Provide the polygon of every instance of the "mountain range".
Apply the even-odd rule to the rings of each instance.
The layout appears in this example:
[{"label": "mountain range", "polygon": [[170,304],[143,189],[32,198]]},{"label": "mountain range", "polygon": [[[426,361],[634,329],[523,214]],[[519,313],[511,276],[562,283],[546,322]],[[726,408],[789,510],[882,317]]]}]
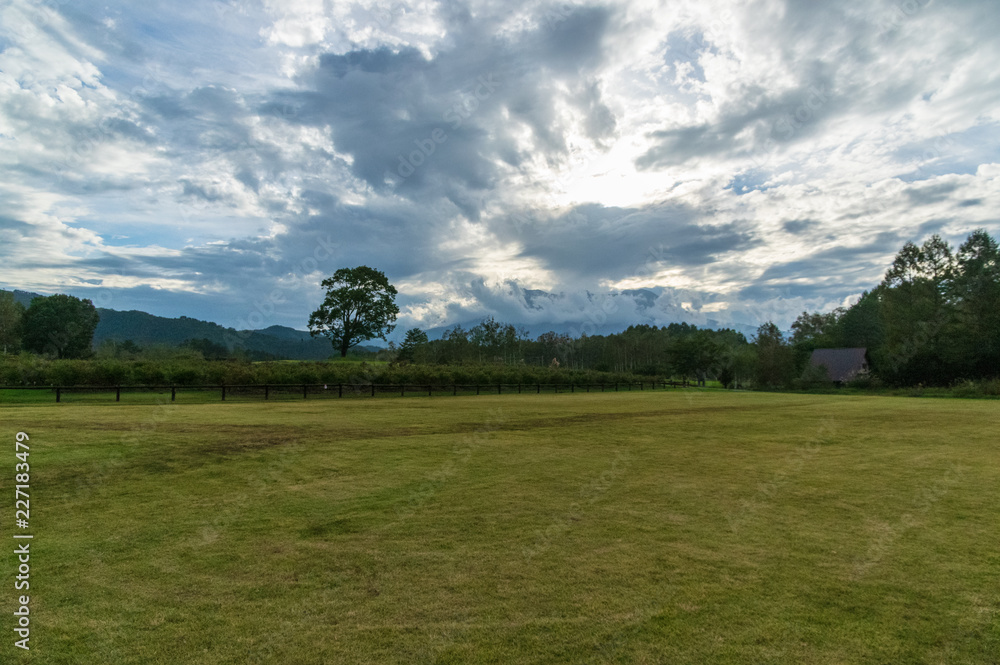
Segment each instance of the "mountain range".
[{"label": "mountain range", "polygon": [[[93,343],[95,347],[107,340],[122,342],[130,340],[139,346],[158,345],[177,346],[190,339],[205,339],[224,346],[231,351],[241,349],[251,352],[261,352],[285,359],[304,360],[323,360],[333,355],[332,344],[325,338],[312,338],[309,332],[276,325],[260,330],[238,330],[184,316],[177,318],[166,318],[135,310],[126,311],[98,308],[99,322],[95,331]],[[31,299],[42,295],[13,289],[14,298],[26,307],[30,304]],[[363,346],[363,350],[377,350],[377,347]]]}]

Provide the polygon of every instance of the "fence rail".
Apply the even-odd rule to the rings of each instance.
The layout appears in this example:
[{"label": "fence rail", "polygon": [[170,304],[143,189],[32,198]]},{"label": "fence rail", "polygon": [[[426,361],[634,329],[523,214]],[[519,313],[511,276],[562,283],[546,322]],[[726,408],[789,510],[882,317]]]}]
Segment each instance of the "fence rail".
[{"label": "fence rail", "polygon": [[382,395],[397,395],[404,398],[408,393],[430,396],[437,394],[456,396],[460,394],[523,394],[639,391],[674,388],[695,387],[695,382],[685,381],[629,382],[578,384],[548,384],[544,383],[516,384],[493,383],[451,384],[349,384],[345,383],[309,384],[187,385],[60,386],[0,386],[0,391],[51,391],[58,403],[64,395],[79,393],[115,393],[115,402],[120,402],[122,393],[145,392],[170,393],[170,401],[176,401],[178,393],[217,391],[222,401],[235,397],[258,397],[264,400],[292,396],[306,399],[310,397],[337,398],[366,396],[372,398]]}]

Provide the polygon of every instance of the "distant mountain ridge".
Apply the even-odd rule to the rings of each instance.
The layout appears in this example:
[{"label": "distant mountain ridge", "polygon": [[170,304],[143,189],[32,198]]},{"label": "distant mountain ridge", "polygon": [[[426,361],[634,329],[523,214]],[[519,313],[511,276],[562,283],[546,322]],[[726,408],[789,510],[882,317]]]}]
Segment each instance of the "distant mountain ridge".
[{"label": "distant mountain ridge", "polygon": [[152,344],[178,345],[189,339],[207,339],[214,343],[223,345],[232,351],[238,349],[268,353],[281,358],[300,360],[325,360],[333,354],[333,347],[327,338],[312,338],[308,332],[281,326],[274,326],[258,331],[245,330],[241,331],[184,316],[177,318],[165,318],[134,310],[122,311],[100,308],[99,312],[100,318],[94,337],[94,344],[98,345],[106,340],[126,341],[131,340],[140,346]]},{"label": "distant mountain ridge", "polygon": [[42,294],[33,293],[19,290],[14,290],[8,291],[13,294],[16,301],[26,307],[30,306],[30,302],[33,298],[42,296]]},{"label": "distant mountain ridge", "polygon": [[[122,311],[102,308],[98,308],[99,322],[95,331],[93,343],[95,348],[107,339],[122,342],[130,340],[140,346],[159,344],[177,346],[190,339],[207,339],[212,342],[226,346],[230,351],[240,349],[267,353],[281,358],[297,360],[325,360],[335,353],[330,342],[327,338],[312,338],[308,332],[277,325],[261,330],[249,330],[239,331],[214,323],[183,316],[176,318],[161,317],[137,310]],[[14,298],[27,307],[32,299],[43,295],[14,289]]]}]

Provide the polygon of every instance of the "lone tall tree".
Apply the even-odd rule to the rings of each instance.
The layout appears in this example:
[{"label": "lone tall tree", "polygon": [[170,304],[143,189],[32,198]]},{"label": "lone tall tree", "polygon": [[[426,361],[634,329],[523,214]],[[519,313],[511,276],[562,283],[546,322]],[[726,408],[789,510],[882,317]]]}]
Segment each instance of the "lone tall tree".
[{"label": "lone tall tree", "polygon": [[308,326],[312,336],[325,336],[329,338],[334,348],[339,349],[342,357],[346,356],[349,349],[359,343],[376,337],[385,340],[387,334],[392,331],[399,309],[394,302],[397,291],[388,281],[384,273],[366,266],[361,266],[354,268],[343,268],[336,271],[333,276],[324,280],[321,285],[327,290],[325,300],[319,308],[311,314]]},{"label": "lone tall tree", "polygon": [[99,320],[99,314],[90,300],[83,300],[63,293],[50,296],[40,296],[32,300],[22,319],[22,344],[27,350],[41,354],[49,354],[59,358],[75,358],[84,357],[90,354],[93,336]]}]

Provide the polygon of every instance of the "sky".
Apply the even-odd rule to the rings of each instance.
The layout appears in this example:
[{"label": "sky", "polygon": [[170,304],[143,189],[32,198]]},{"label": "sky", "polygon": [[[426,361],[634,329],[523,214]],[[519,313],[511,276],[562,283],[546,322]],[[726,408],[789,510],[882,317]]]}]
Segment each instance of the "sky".
[{"label": "sky", "polygon": [[397,336],[411,326],[432,329],[494,317],[539,333],[551,328],[574,333],[620,330],[632,324],[758,325],[770,319],[786,330],[798,314],[848,305],[879,282],[902,243],[938,233],[957,246],[976,227],[1000,236],[1000,18],[994,0],[733,0],[581,2],[260,0],[243,2],[0,0],[0,287],[89,298],[99,307],[203,319],[242,329],[284,325],[302,329],[324,295],[319,282],[339,268],[366,265],[382,270],[399,291]]}]

